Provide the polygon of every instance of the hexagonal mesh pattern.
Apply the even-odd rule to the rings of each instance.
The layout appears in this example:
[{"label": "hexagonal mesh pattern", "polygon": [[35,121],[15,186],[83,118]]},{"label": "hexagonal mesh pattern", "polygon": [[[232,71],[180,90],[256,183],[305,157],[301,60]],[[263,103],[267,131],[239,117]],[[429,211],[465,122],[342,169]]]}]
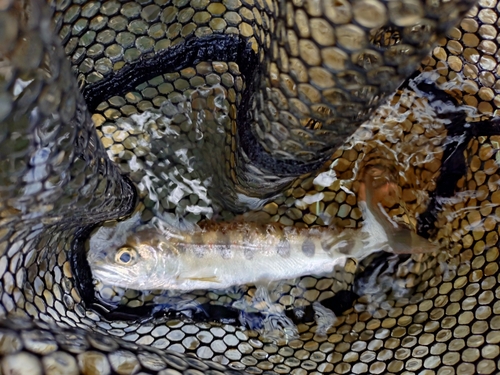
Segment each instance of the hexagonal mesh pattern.
[{"label": "hexagonal mesh pattern", "polygon": [[[0,184],[1,191],[0,232],[0,368],[2,373],[66,374],[230,374],[244,372],[259,374],[397,374],[498,374],[500,314],[498,269],[500,129],[496,116],[498,107],[497,4],[493,1],[468,2],[267,0],[15,1],[0,2],[0,111],[1,133]],[[275,222],[304,228],[332,225],[355,228],[363,224],[358,195],[362,171],[368,166],[388,162],[394,169],[399,191],[381,201],[389,217],[442,245],[439,253],[404,255],[379,254],[363,261],[350,260],[327,277],[306,276],[284,285],[264,302],[286,312],[295,335],[268,335],[278,323],[268,316],[266,329],[248,330],[233,314],[241,302],[254,300],[259,290],[249,285],[237,293],[195,292],[185,295],[179,312],[165,309],[165,291],[139,292],[93,281],[85,260],[86,240],[96,225],[117,226],[134,210],[145,223],[159,217],[182,217],[186,224],[207,220]],[[321,314],[336,314],[333,324],[321,327]],[[202,313],[185,308],[187,300],[203,307]]]}]

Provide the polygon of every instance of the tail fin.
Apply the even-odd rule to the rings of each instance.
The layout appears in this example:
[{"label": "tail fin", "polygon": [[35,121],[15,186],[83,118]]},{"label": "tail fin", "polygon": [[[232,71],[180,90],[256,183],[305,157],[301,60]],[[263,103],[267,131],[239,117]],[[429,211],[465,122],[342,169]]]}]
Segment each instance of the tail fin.
[{"label": "tail fin", "polygon": [[365,171],[359,193],[360,199],[365,201],[367,208],[383,228],[388,240],[388,244],[391,251],[398,254],[419,253],[423,253],[432,252],[438,249],[438,246],[430,242],[409,229],[402,226],[392,221],[382,207],[380,202],[383,198],[397,187],[395,180],[386,166],[374,166],[369,168]]}]

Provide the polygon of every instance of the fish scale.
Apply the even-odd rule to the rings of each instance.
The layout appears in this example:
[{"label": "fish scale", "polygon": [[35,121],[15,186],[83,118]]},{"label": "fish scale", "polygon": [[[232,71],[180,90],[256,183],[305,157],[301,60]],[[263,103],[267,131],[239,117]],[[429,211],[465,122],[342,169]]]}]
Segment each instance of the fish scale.
[{"label": "fish scale", "polygon": [[[54,12],[29,12],[46,7],[42,1],[5,1],[0,14],[2,27],[0,52],[8,74],[0,91],[2,132],[2,224],[6,230],[1,246],[2,281],[1,310],[26,317],[21,321],[2,320],[1,372],[40,373],[84,373],[90,369],[107,373],[192,371],[234,373],[245,369],[252,373],[428,373],[493,374],[498,372],[498,260],[497,127],[491,121],[496,109],[497,28],[498,12],[496,2],[481,1],[455,26],[450,18],[459,19],[470,3],[460,2],[433,3],[431,11],[422,2],[326,2],[282,3],[241,1],[203,2],[54,2]],[[245,58],[234,63],[197,61],[189,67],[177,66],[155,79],[136,89],[133,77],[145,78],[138,65],[124,75],[129,92],[115,93],[107,88],[127,86],[119,82],[87,92],[87,103],[98,102],[91,110],[98,135],[93,133],[81,99],[58,42],[36,53],[51,37],[50,16],[82,87],[87,87],[125,66],[196,35],[217,32],[244,35],[263,60],[269,54],[276,59],[265,66],[272,73],[263,81],[272,98],[260,113],[261,125],[250,127],[260,138],[256,144],[248,132],[240,134],[234,121],[218,124],[230,133],[220,148],[221,153],[192,151],[232,181],[220,195],[242,210],[235,191],[274,198],[253,216],[290,225],[324,225],[326,221],[356,227],[360,219],[353,176],[375,148],[385,149],[396,159],[406,210],[388,197],[385,203],[389,215],[415,225],[430,193],[436,192],[424,225],[449,251],[436,258],[418,255],[395,263],[382,262],[369,273],[377,283],[338,319],[325,337],[316,334],[314,323],[298,324],[300,338],[290,343],[264,343],[255,332],[243,331],[234,326],[176,321],[130,322],[123,318],[107,319],[92,309],[68,259],[72,242],[79,240],[75,228],[126,216],[134,202],[132,191],[105,156],[109,156],[136,184],[143,157],[149,154],[150,137],[115,120],[160,106],[165,97],[175,103],[198,82],[221,84],[227,95],[227,117],[250,113],[251,106],[240,99],[254,96],[263,104],[267,97],[247,81]],[[389,94],[418,64],[428,41],[436,41],[435,28],[448,33],[421,65],[433,83],[484,117],[478,127],[472,121],[465,124],[471,131],[455,153],[451,151],[458,139],[447,138],[446,116],[439,115],[431,105],[437,98],[404,87],[374,113],[356,100],[385,85]],[[319,142],[309,142],[314,130],[319,134],[332,112],[329,106],[318,105],[318,91],[329,89],[324,94],[353,127],[344,133],[348,136],[359,124],[350,118],[360,112],[371,121],[352,141],[336,152],[334,166],[298,179],[289,176],[319,165],[314,163],[295,169],[287,163],[273,163],[273,157],[310,161],[319,149],[328,154],[345,138],[325,133]],[[352,285],[353,271],[349,267],[329,280],[306,277],[287,294],[308,302],[324,299]],[[45,181],[35,181],[36,172],[24,180],[37,141],[29,132],[50,123],[51,131],[42,141],[55,148],[48,158],[50,176]],[[207,212],[203,191],[194,194],[178,184],[179,212],[195,222]],[[155,201],[146,201],[139,190],[139,201],[145,201],[144,219],[151,218],[155,203],[167,212],[175,205],[160,193]],[[51,76],[54,80],[36,81],[14,106],[13,83],[19,76],[24,81]],[[174,122],[154,126],[196,141],[196,128]],[[123,302],[134,309],[143,302],[137,294],[128,293]],[[423,22],[417,29],[408,24],[416,20],[404,12],[410,7]],[[47,332],[41,343],[20,331]],[[23,115],[38,102],[45,104],[27,120]],[[86,149],[87,138],[107,152]],[[323,192],[323,198],[311,203],[303,197]],[[168,348],[197,355],[198,359],[164,350]],[[24,34],[24,22],[31,13],[30,34]],[[183,210],[198,204],[201,214]],[[104,100],[93,93],[117,94]],[[270,174],[262,173],[261,166],[271,165]],[[326,55],[327,67],[315,64]],[[75,142],[74,128],[84,129]],[[277,9],[287,17],[286,22],[276,16]],[[163,154],[154,152],[160,164],[164,163]],[[47,325],[40,320],[54,320],[58,326]],[[64,114],[59,127],[57,112]],[[152,180],[148,187],[165,182]],[[231,220],[230,210],[221,214]],[[313,117],[308,109],[317,106]],[[72,117],[76,102],[78,116]],[[43,62],[43,69],[31,74]],[[232,186],[243,181],[244,188]],[[239,116],[239,125],[248,118]],[[243,85],[253,86],[244,93]],[[61,103],[56,98],[72,99]],[[383,102],[383,94],[374,103]]]}]

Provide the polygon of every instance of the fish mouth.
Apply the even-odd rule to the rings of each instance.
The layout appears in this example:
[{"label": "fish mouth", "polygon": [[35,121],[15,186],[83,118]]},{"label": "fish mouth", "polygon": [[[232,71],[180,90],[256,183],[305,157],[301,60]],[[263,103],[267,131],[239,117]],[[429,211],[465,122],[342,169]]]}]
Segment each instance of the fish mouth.
[{"label": "fish mouth", "polygon": [[[128,290],[141,291],[139,292],[147,291],[168,289],[168,285],[166,288],[156,288],[152,285],[147,277],[141,279],[133,277],[128,273],[120,273],[101,269],[94,271],[93,270],[94,282],[100,283],[101,286],[114,287],[118,288],[123,291]],[[103,300],[100,297],[99,300]]]},{"label": "fish mouth", "polygon": [[94,280],[96,280],[101,283],[105,285],[110,285],[117,286],[121,279],[121,276],[125,276],[121,273],[117,272],[108,270],[108,269],[101,267],[92,267],[91,265],[91,269]]}]

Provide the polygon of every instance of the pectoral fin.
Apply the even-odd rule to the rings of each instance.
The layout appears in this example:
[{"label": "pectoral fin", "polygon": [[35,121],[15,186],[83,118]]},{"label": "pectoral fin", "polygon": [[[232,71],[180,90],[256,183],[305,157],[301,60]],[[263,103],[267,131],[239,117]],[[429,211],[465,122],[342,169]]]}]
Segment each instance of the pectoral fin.
[{"label": "pectoral fin", "polygon": [[218,276],[212,276],[208,277],[186,277],[183,279],[188,280],[195,281],[210,282],[221,283],[221,281],[216,277]]}]

